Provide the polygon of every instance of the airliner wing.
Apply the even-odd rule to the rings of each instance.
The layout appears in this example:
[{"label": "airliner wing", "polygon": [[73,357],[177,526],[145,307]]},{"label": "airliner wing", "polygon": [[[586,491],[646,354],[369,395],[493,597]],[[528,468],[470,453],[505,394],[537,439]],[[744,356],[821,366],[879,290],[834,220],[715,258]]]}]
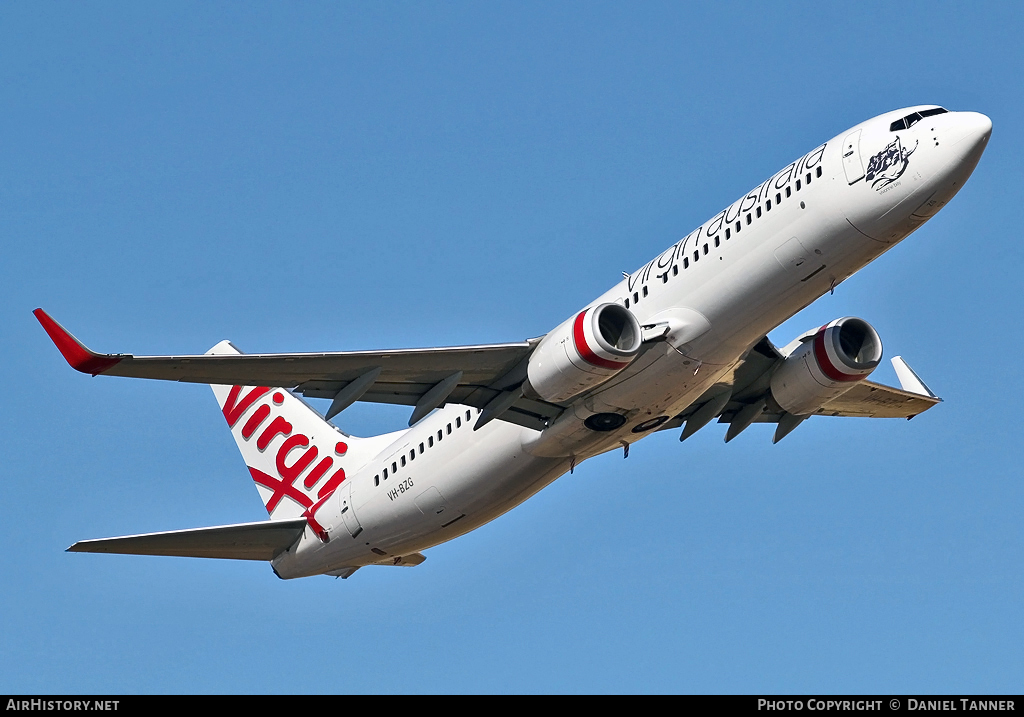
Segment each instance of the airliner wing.
[{"label": "airliner wing", "polygon": [[[894,357],[893,364],[903,388],[896,388],[866,380],[860,381],[848,391],[827,403],[811,415],[883,418],[912,418],[941,402],[900,357]],[[757,344],[718,382],[688,408],[662,425],[661,431],[680,427],[707,402],[717,395],[727,391],[731,393],[729,400],[718,419],[719,423],[730,423],[741,409],[768,395],[773,366],[784,357],[766,337]],[[773,412],[769,409],[758,415],[754,422],[778,423],[784,417],[782,412]]]},{"label": "airliner wing", "polygon": [[[415,406],[412,423],[442,403],[452,402],[483,409],[526,378],[526,361],[539,339],[514,343],[436,348],[292,354],[240,354],[233,348],[208,354],[176,356],[137,356],[129,354],[103,354],[91,351],[41,309],[33,312],[71,367],[88,374],[155,379],[208,384],[286,387],[307,397],[333,399],[326,418],[331,418],[356,400]],[[540,430],[563,410],[561,406],[519,397],[500,418]]]},{"label": "airliner wing", "polygon": [[258,522],[80,541],[68,548],[67,552],[81,552],[213,558],[269,561],[289,548],[299,538],[307,523],[305,517],[287,520]]}]

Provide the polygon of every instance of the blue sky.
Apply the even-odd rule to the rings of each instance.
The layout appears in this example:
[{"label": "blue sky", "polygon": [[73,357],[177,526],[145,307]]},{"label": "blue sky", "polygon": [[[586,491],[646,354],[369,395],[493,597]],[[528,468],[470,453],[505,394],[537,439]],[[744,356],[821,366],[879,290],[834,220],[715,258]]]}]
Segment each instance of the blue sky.
[{"label": "blue sky", "polygon": [[[8,381],[0,422],[5,568],[0,587],[0,689],[7,692],[1018,692],[1024,664],[1020,378],[1022,130],[1022,11],[1016,3],[666,4],[665,3],[3,4],[0,14],[0,344]],[[496,342],[539,336],[793,158],[870,116],[919,102],[985,112],[994,120],[993,138],[972,180],[952,203],[909,239],[770,335],[778,344],[839,315],[862,315],[881,332],[887,356],[902,355],[946,402],[913,422],[815,418],[774,447],[769,426],[754,426],[727,446],[714,425],[682,444],[669,432],[584,464],[499,520],[431,552],[419,568],[362,570],[351,579],[279,580],[261,563],[68,554],[62,550],[79,539],[263,519],[265,513],[207,387],[81,376],[66,366],[30,313],[41,305],[96,350],[139,353],[201,352],[226,337],[246,351],[336,350]],[[408,410],[360,404],[336,420],[347,431],[362,435],[400,428]],[[887,362],[875,378],[895,383]]]}]

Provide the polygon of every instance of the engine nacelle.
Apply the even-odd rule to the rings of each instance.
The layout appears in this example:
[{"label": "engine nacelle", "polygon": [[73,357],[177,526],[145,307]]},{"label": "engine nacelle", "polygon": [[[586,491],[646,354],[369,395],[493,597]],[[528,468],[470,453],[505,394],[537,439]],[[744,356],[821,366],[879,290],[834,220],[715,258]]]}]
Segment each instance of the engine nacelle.
[{"label": "engine nacelle", "polygon": [[529,387],[542,399],[553,402],[562,402],[606,381],[629,365],[639,352],[642,340],[640,324],[631,312],[619,304],[606,303],[585,310],[562,324],[544,338],[529,359],[527,370]]},{"label": "engine nacelle", "polygon": [[872,326],[862,319],[851,317],[843,317],[823,326],[788,355],[771,378],[771,393],[780,406],[793,415],[809,415],[826,403],[849,390],[873,371],[882,358],[882,346],[880,338]]}]

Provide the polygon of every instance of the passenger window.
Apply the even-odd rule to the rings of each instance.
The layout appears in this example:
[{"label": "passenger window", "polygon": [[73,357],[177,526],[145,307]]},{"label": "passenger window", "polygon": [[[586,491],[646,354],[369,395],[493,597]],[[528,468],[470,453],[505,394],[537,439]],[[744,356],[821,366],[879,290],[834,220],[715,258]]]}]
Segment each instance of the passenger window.
[{"label": "passenger window", "polygon": [[406,465],[406,458],[404,455],[400,457],[400,462],[402,467],[405,467]]},{"label": "passenger window", "polygon": [[442,430],[438,430],[437,437],[437,438],[439,442],[441,441],[443,437]]},{"label": "passenger window", "polygon": [[425,449],[424,447],[424,443],[421,442],[419,445],[419,453],[422,454],[423,454]]},{"label": "passenger window", "polygon": [[801,190],[801,181],[802,180],[798,179],[796,181],[796,190],[799,191]]},{"label": "passenger window", "polygon": [[810,184],[812,180],[812,176],[811,173],[807,173],[806,176],[806,182],[808,185]]},{"label": "passenger window", "polygon": [[385,467],[383,470],[383,478],[386,480],[388,477],[388,469]]},{"label": "passenger window", "polygon": [[772,202],[769,198],[766,202],[766,211],[770,211],[770,210],[772,206]]},{"label": "passenger window", "polygon": [[737,221],[735,225],[735,230],[738,234],[741,230],[742,226],[740,221]]},{"label": "passenger window", "polygon": [[630,305],[630,299],[627,297],[624,301],[625,308],[627,308],[628,309]]},{"label": "passenger window", "polygon": [[729,228],[727,228],[725,234],[727,241],[731,236],[731,229]]},{"label": "passenger window", "polygon": [[693,258],[695,262],[699,260],[699,251],[694,251],[694,253]]},{"label": "passenger window", "polygon": [[756,209],[756,214],[757,218],[761,218],[762,214],[762,209],[759,205]]},{"label": "passenger window", "polygon": [[707,243],[706,242],[703,246],[703,252],[706,256],[708,254],[709,248]]},{"label": "passenger window", "polygon": [[786,196],[787,198],[791,196],[792,192],[791,187],[787,186],[786,189]]},{"label": "passenger window", "polygon": [[673,272],[673,276],[679,275],[678,274],[678,265],[674,265],[672,270]]},{"label": "passenger window", "polygon": [[428,439],[428,447],[433,447],[434,443],[434,439],[433,436],[429,436]]},{"label": "passenger window", "polygon": [[689,263],[689,259],[686,257],[683,258],[683,263],[684,269],[688,268]]},{"label": "passenger window", "polygon": [[645,286],[643,286],[642,291],[643,296],[646,297],[648,296],[648,288],[645,284]]},{"label": "passenger window", "polygon": [[397,471],[397,465],[394,461],[391,466],[392,474],[395,474]]},{"label": "passenger window", "polygon": [[776,204],[782,203],[781,202],[781,195],[782,194],[778,193],[776,195]]},{"label": "passenger window", "polygon": [[816,177],[820,178],[822,175],[822,169],[820,166],[816,168]]},{"label": "passenger window", "polygon": [[469,421],[471,417],[471,414],[469,410],[467,410],[466,413],[466,420]]},{"label": "passenger window", "polygon": [[638,302],[639,301],[639,297],[638,293],[634,292],[633,295],[633,300],[634,304]]},{"label": "passenger window", "polygon": [[460,428],[462,423],[461,418],[462,417],[457,417],[456,420],[456,428]]},{"label": "passenger window", "polygon": [[374,478],[374,484],[375,486],[379,486],[380,481],[380,477],[378,473]]},{"label": "passenger window", "polygon": [[750,213],[747,213],[746,218],[746,222],[748,225],[751,224],[752,218]]},{"label": "passenger window", "polygon": [[415,458],[416,452],[415,454],[415,449],[414,449],[410,451],[410,455],[409,457],[410,461],[414,460]]},{"label": "passenger window", "polygon": [[717,235],[714,239],[714,243],[716,247],[719,247],[720,245],[720,240],[718,236]]},{"label": "passenger window", "polygon": [[452,428],[451,423],[448,423],[446,429],[447,427],[447,434],[451,434],[452,430]]}]

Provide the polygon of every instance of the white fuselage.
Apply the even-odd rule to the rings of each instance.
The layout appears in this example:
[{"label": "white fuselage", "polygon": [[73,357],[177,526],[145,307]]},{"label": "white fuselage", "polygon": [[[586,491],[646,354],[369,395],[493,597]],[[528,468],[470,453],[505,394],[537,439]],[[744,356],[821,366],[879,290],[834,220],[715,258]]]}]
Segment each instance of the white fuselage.
[{"label": "white fuselage", "polygon": [[[354,473],[316,515],[331,537],[325,544],[308,529],[296,546],[273,561],[280,577],[299,577],[394,560],[462,535],[511,509],[585,459],[643,438],[664,421],[686,409],[728,371],[766,334],[904,238],[943,206],[962,186],[975,167],[990,134],[991,122],[981,114],[954,111],[927,117],[905,130],[891,130],[889,125],[919,108],[907,108],[874,118],[821,145],[778,172],[590,304],[613,302],[626,306],[643,326],[673,319],[701,328],[676,345],[665,341],[655,343],[621,373],[578,398],[543,432],[495,419],[474,431],[479,410],[453,404],[438,410],[398,436],[392,444]],[[583,425],[587,417],[610,411],[628,418],[617,430],[596,432]]]}]

